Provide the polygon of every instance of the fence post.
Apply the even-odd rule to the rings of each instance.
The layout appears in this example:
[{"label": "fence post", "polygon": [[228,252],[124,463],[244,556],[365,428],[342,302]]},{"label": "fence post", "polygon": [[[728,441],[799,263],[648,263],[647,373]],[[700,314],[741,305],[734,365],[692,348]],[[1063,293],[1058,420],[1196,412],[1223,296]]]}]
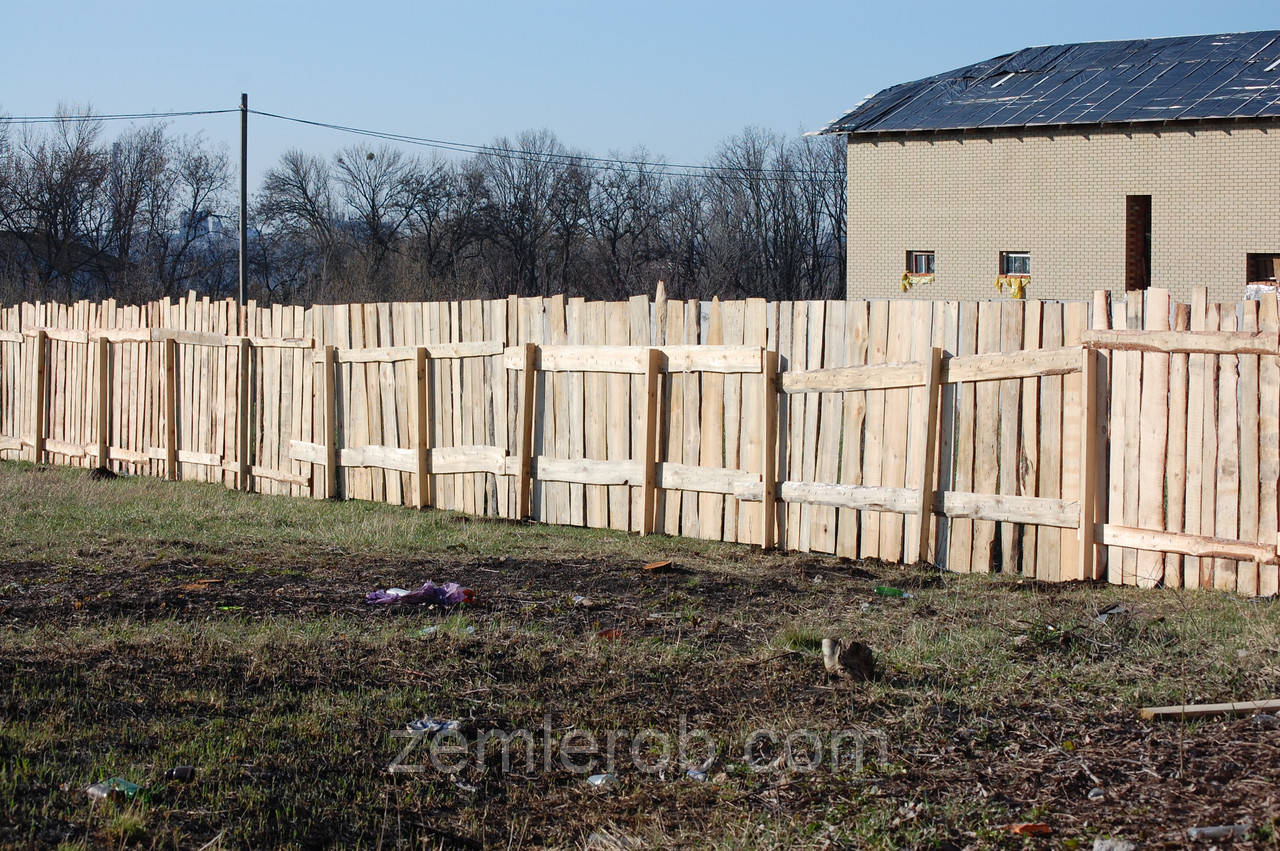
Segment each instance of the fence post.
[{"label": "fence post", "polygon": [[325,345],[323,357],[322,395],[325,435],[325,499],[338,499],[338,468],[337,419],[338,409],[336,391],[336,348],[332,345]]},{"label": "fence post", "polygon": [[1095,524],[1098,481],[1097,469],[1100,462],[1098,450],[1099,444],[1097,429],[1097,351],[1090,348],[1082,348],[1082,403],[1080,492],[1079,496],[1080,516],[1078,531],[1079,553],[1078,580],[1096,580],[1096,561]]},{"label": "fence post", "polygon": [[106,336],[98,337],[98,376],[97,399],[98,403],[97,420],[97,433],[98,467],[109,468],[110,386],[111,377],[110,360],[110,343]]},{"label": "fence post", "polygon": [[[430,432],[428,379],[429,375],[429,357],[428,350],[424,345],[416,349],[416,388],[415,397],[416,431],[415,441],[416,457],[416,468],[417,508],[422,509],[430,507],[430,478],[429,474]],[[505,369],[501,379],[505,382]]]},{"label": "fence post", "polygon": [[770,549],[775,545],[777,528],[776,506],[777,490],[777,475],[778,403],[777,394],[778,352],[762,348],[762,377],[764,409],[763,414],[762,469],[762,549]]},{"label": "fence post", "polygon": [[39,464],[43,459],[45,444],[45,426],[47,399],[47,334],[44,328],[39,328],[35,337],[35,402],[33,414],[33,462]]},{"label": "fence post", "polygon": [[520,424],[520,440],[518,460],[519,467],[517,485],[517,519],[527,519],[530,515],[532,480],[532,442],[533,434],[534,394],[536,383],[536,368],[538,364],[538,345],[533,343],[527,343],[522,347],[524,360],[520,386],[519,410]]},{"label": "fence post", "polygon": [[648,350],[648,359],[645,378],[645,398],[646,402],[645,417],[644,454],[642,460],[642,500],[641,535],[649,535],[654,531],[656,506],[656,476],[659,450],[658,445],[658,404],[660,395],[662,354],[659,348],[654,347]]},{"label": "fence post", "polygon": [[920,486],[918,513],[919,520],[918,537],[915,547],[917,561],[930,559],[930,543],[933,524],[934,495],[933,484],[936,454],[940,440],[938,410],[939,404],[943,349],[935,346],[931,350],[925,373],[925,405],[921,447],[923,454],[921,461],[922,476]]},{"label": "fence post", "polygon": [[251,346],[248,337],[243,337],[239,340],[238,377],[237,442],[238,446],[238,485],[240,490],[248,492],[250,488],[249,476],[251,464],[251,451],[249,445],[250,422],[249,417],[250,391],[249,387]]},{"label": "fence post", "polygon": [[166,466],[166,475],[169,480],[178,479],[177,409],[177,379],[176,375],[177,343],[174,338],[169,337],[164,340],[165,395]]}]

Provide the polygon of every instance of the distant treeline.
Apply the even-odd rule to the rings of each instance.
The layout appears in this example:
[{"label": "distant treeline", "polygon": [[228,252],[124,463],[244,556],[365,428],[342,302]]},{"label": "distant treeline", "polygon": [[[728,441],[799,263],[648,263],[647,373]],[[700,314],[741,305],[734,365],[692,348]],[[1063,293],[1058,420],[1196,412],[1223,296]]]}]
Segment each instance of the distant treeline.
[{"label": "distant treeline", "polygon": [[[672,297],[751,296],[786,299],[842,297],[845,265],[845,157],[840,137],[794,138],[750,128],[726,140],[702,168],[664,165],[642,150],[601,160],[569,149],[546,129],[501,139],[465,160],[416,155],[391,145],[353,145],[329,157],[291,149],[271,168],[250,200],[248,265],[250,297],[296,303],[566,294],[606,300],[651,291],[660,278]],[[238,288],[238,184],[228,152],[199,138],[174,136],[162,125],[134,126],[107,140],[100,121],[72,115],[52,124],[0,129],[0,299],[6,301],[113,297],[131,302],[196,290],[221,298]]]}]

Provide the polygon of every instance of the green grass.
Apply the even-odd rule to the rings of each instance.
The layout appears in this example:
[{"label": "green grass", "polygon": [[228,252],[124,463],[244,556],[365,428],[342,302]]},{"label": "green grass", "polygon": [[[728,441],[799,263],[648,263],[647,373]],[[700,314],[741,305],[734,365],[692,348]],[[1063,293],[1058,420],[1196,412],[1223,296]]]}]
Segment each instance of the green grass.
[{"label": "green grass", "polygon": [[[1143,726],[1136,718],[1141,705],[1270,697],[1280,693],[1280,620],[1275,603],[1207,592],[1151,591],[1082,584],[1050,586],[999,576],[936,576],[917,568],[842,562],[698,541],[469,519],[441,512],[237,494],[217,486],[132,479],[93,483],[82,471],[2,463],[0,499],[9,508],[0,535],[0,847],[298,847],[581,847],[595,834],[596,847],[1025,847],[1001,825],[1032,820],[1051,823],[1054,843],[1089,847],[1098,834],[1177,845],[1185,826],[1254,820],[1256,844],[1276,847],[1265,789],[1280,781],[1280,742],[1243,718]],[[618,789],[599,793],[566,768],[503,773],[492,757],[460,773],[390,774],[386,769],[405,742],[390,733],[423,714],[462,722],[466,731],[572,730],[603,742],[616,731],[703,729],[723,753],[704,783],[687,780],[680,764],[657,777],[620,764]],[[869,745],[864,764],[753,771],[742,746],[758,730],[858,733]],[[427,579],[461,581],[478,590],[479,604],[462,609],[377,610],[360,602],[366,589]],[[817,650],[825,636],[851,635],[873,647],[882,676],[866,684],[825,683]],[[146,787],[134,801],[91,803],[83,787],[116,775]],[[1096,610],[1119,600],[1137,611],[1099,624]],[[165,780],[164,770],[183,763],[198,767],[190,784]],[[914,588],[912,600],[875,597],[878,583]],[[670,557],[678,569],[652,576],[640,564]],[[766,743],[749,757],[767,765],[782,747]],[[1096,777],[1108,794],[1101,804],[1086,799]]]}]

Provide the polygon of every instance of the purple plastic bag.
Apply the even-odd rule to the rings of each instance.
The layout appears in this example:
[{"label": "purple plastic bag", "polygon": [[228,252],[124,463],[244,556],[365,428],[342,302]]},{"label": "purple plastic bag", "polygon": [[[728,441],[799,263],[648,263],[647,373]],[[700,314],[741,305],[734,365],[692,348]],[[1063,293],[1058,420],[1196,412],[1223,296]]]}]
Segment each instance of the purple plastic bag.
[{"label": "purple plastic bag", "polygon": [[366,603],[380,605],[398,603],[455,605],[454,604],[470,601],[473,597],[471,590],[452,582],[441,585],[428,581],[417,589],[409,590],[400,588],[380,589],[370,592],[366,596]]}]

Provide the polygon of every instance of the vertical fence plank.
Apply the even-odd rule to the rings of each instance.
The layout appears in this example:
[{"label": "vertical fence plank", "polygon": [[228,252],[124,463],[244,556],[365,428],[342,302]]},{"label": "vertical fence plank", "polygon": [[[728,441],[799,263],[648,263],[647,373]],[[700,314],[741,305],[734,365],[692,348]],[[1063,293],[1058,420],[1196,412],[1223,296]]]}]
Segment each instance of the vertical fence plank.
[{"label": "vertical fence plank", "polygon": [[640,531],[642,535],[651,534],[655,529],[656,466],[661,449],[658,437],[659,389],[662,381],[662,354],[655,348],[649,348],[644,383],[644,439],[641,462],[643,472],[641,522]]},{"label": "vertical fence plank", "polygon": [[[608,377],[602,373],[588,373],[584,378],[585,413],[586,419],[584,430],[584,457],[596,460],[607,459],[606,415],[608,396]],[[609,528],[608,487],[600,485],[586,485],[585,490],[586,525],[591,528]],[[606,326],[605,302],[592,302],[585,305],[585,324],[592,329],[593,339],[604,339]]]},{"label": "vertical fence plank", "polygon": [[[840,446],[841,450],[839,482],[843,484],[862,485],[862,467],[863,427],[866,411],[866,392],[850,392],[844,394],[842,428]],[[845,364],[850,365],[866,364],[868,346],[867,301],[855,300],[847,303],[845,325],[836,332],[844,337]],[[836,555],[855,558],[858,552],[859,512],[852,509],[838,509],[837,514],[837,526]]]},{"label": "vertical fence plank", "polygon": [[[629,438],[631,458],[642,457],[645,437],[644,413],[647,402],[647,389],[642,376],[623,377],[624,402],[630,405]],[[648,297],[637,294],[619,307],[624,313],[626,322],[625,335],[621,337],[622,342],[635,346],[650,346],[656,344],[656,338],[651,328],[650,307]],[[622,489],[628,495],[630,515],[637,524],[642,516],[642,488],[631,487]]]},{"label": "vertical fence plank", "polygon": [[[1259,461],[1259,355],[1243,355],[1238,358],[1239,489],[1238,504],[1238,539],[1246,541],[1258,541],[1260,480]],[[1255,596],[1258,590],[1259,574],[1257,562],[1239,562],[1237,569],[1237,591],[1247,596]],[[1240,331],[1258,332],[1258,301],[1245,299],[1240,305]]]},{"label": "vertical fence plank", "polygon": [[326,449],[324,497],[331,500],[340,498],[339,483],[338,423],[340,414],[340,404],[337,392],[338,372],[336,358],[336,347],[330,343],[324,346],[324,358],[322,368],[322,383],[325,451]]},{"label": "vertical fence plank", "polygon": [[[1166,528],[1175,531],[1185,531],[1185,514],[1186,492],[1188,355],[1184,354],[1173,354],[1170,359],[1168,409],[1168,436],[1165,471],[1165,492]],[[1183,556],[1176,554],[1164,554],[1164,582],[1167,588],[1181,587],[1183,583]],[[1179,331],[1188,331],[1190,311],[1187,304],[1175,304],[1172,328]]]},{"label": "vertical fence plank", "polygon": [[[970,492],[974,490],[975,423],[975,383],[953,384],[955,396],[955,440],[956,450],[953,475],[954,489],[959,492]],[[959,572],[972,572],[976,569],[972,550],[974,521],[966,518],[954,518],[950,521],[948,566],[951,570]],[[956,355],[976,354],[978,341],[978,303],[966,302],[959,305]]]},{"label": "vertical fence plank", "polygon": [[[1142,354],[1142,384],[1139,419],[1141,423],[1137,466],[1139,484],[1137,526],[1148,529],[1165,530],[1164,499],[1164,472],[1166,460],[1168,419],[1167,415],[1169,358],[1168,354],[1151,352]],[[1152,287],[1147,293],[1144,327],[1148,330],[1160,331],[1169,329],[1169,294],[1167,290]],[[1163,554],[1146,550],[1136,553],[1137,584],[1142,587],[1153,587],[1164,578]]]},{"label": "vertical fence plank", "polygon": [[[1039,424],[1040,454],[1038,492],[1041,497],[1062,498],[1062,419],[1064,395],[1062,376],[1050,376],[1040,380]],[[1037,536],[1037,578],[1050,581],[1059,581],[1061,577],[1061,534],[1047,528],[1040,530]],[[1041,302],[1042,319],[1041,344],[1043,348],[1057,348],[1063,345],[1064,321],[1063,305],[1057,302]]]},{"label": "vertical fence plank", "polygon": [[[740,374],[729,374],[724,377],[724,455],[726,467],[745,468],[741,454],[741,426],[743,419],[742,391],[745,379]],[[736,300],[721,304],[723,341],[725,345],[742,345],[744,337],[745,302]],[[727,541],[742,541],[739,531],[740,507],[737,498],[725,496],[723,539]]]},{"label": "vertical fence plank", "polygon": [[[632,456],[632,431],[631,382],[627,375],[609,374],[607,378],[607,421],[606,450],[608,460],[624,460]],[[616,530],[640,529],[642,525],[643,494],[638,499],[640,512],[632,519],[632,496],[627,485],[614,485],[608,487],[609,527]],[[613,345],[627,345],[630,338],[630,327],[626,303],[614,302],[606,305],[606,341]]]},{"label": "vertical fence plank", "polygon": [[48,335],[42,326],[33,338],[34,352],[34,379],[35,385],[32,430],[33,462],[40,465],[45,459],[46,424],[48,401],[47,381],[48,365]]},{"label": "vertical fence plank", "polygon": [[538,349],[535,343],[524,343],[523,348],[524,359],[520,379],[519,410],[520,420],[517,495],[517,519],[526,519],[531,516],[532,504],[532,462],[534,442],[534,415],[536,403],[536,369],[538,362]]},{"label": "vertical fence plank", "polygon": [[[1259,469],[1260,482],[1258,542],[1275,545],[1280,527],[1277,502],[1280,483],[1280,358],[1266,355],[1259,360]],[[1259,329],[1274,338],[1280,330],[1280,313],[1275,292],[1264,294],[1259,307]],[[1259,565],[1258,595],[1271,596],[1280,592],[1276,565]]]},{"label": "vertical fence plank", "polygon": [[761,421],[763,432],[761,444],[761,476],[762,482],[761,525],[761,549],[770,549],[776,544],[778,522],[777,499],[778,420],[777,415],[778,389],[778,352],[762,348],[761,393],[764,406]]},{"label": "vertical fence plank", "polygon": [[420,510],[430,506],[430,486],[429,465],[430,443],[430,389],[428,385],[429,367],[428,351],[425,346],[420,346],[415,350],[414,371],[414,401],[415,427],[413,431],[416,461],[415,492],[415,504]]},{"label": "vertical fence plank", "polygon": [[[1219,447],[1218,420],[1218,375],[1220,358],[1207,354],[1204,361],[1204,376],[1202,397],[1203,413],[1203,432],[1201,460],[1200,535],[1208,537],[1216,537],[1217,474]],[[1215,588],[1215,560],[1211,558],[1200,558],[1195,587]],[[1209,331],[1220,330],[1220,305],[1205,303],[1202,329]],[[1196,312],[1193,306],[1193,331]]]},{"label": "vertical fence plank", "polygon": [[919,495],[914,542],[910,542],[905,560],[910,562],[931,560],[930,544],[934,497],[934,473],[935,455],[933,448],[938,444],[938,410],[943,352],[942,347],[933,347],[928,357],[922,403],[919,407],[917,429],[919,436],[914,453],[917,480],[919,484]]},{"label": "vertical fence plank", "polygon": [[111,407],[110,391],[111,387],[111,350],[109,341],[104,336],[96,341],[97,351],[97,426],[96,433],[98,466],[105,469],[110,469],[109,450],[110,415]]},{"label": "vertical fence plank", "polygon": [[[998,486],[1000,494],[1016,494],[1018,486],[1018,463],[1022,384],[1018,379],[999,381],[999,455]],[[1001,303],[1000,324],[1000,351],[1015,352],[1022,349],[1026,301],[1013,299]],[[1008,573],[1017,573],[1020,557],[1020,529],[1014,523],[1000,523],[999,527],[1000,555],[999,570]]]},{"label": "vertical fence plank", "polygon": [[[759,382],[742,380],[742,406],[741,427],[743,431],[740,448],[741,468],[751,474],[762,474],[761,460],[763,450],[759,442],[764,429],[760,421],[765,408],[765,401],[761,395],[763,387]],[[746,300],[744,308],[742,331],[744,345],[764,348],[768,342],[768,307],[764,299],[754,298]],[[759,509],[748,503],[738,502],[739,515],[737,521],[737,540],[741,543],[754,543],[760,540],[763,533],[761,526],[762,519]]]},{"label": "vertical fence plank", "polygon": [[164,416],[166,457],[165,474],[168,479],[175,480],[179,479],[178,458],[177,398],[177,354],[178,344],[174,339],[170,338],[163,341],[164,356],[165,402]]},{"label": "vertical fence plank", "polygon": [[[568,458],[581,459],[585,457],[585,378],[583,373],[577,371],[567,374],[568,414]],[[566,303],[566,327],[569,345],[581,345],[586,343],[585,301],[581,298],[571,298]],[[585,504],[585,488],[583,484],[573,483],[569,485],[569,523],[576,526],[586,525]]]},{"label": "vertical fence plank", "polygon": [[[976,406],[974,426],[973,490],[982,493],[995,493],[998,485],[1000,397],[1000,383],[992,381],[976,382],[973,390]],[[978,304],[977,353],[993,353],[999,351],[1001,343],[1001,303],[987,300]],[[973,525],[973,571],[986,573],[992,569],[996,527],[994,521],[974,520]]]},{"label": "vertical fence plank", "polygon": [[[724,467],[724,397],[725,375],[716,373],[707,373],[702,376],[699,451],[698,463],[705,467]],[[723,534],[724,514],[724,499],[722,495],[714,493],[697,494],[698,504],[698,521],[697,536],[702,539],[720,540]],[[706,344],[714,346],[723,345],[724,338],[720,300],[714,297],[709,308]]]},{"label": "vertical fence plank", "polygon": [[[1215,535],[1224,538],[1239,538],[1241,476],[1238,391],[1239,385],[1239,357],[1222,355],[1219,359],[1218,380],[1218,418],[1217,488],[1215,518]],[[1237,561],[1226,559],[1214,559],[1214,587],[1219,590],[1237,591],[1238,566]],[[1237,317],[1231,304],[1221,306],[1219,330],[1234,331],[1237,327]]]},{"label": "vertical fence plank", "polygon": [[1080,513],[1076,550],[1078,561],[1074,578],[1081,580],[1097,579],[1096,559],[1095,526],[1097,512],[1098,472],[1102,463],[1097,427],[1098,399],[1097,385],[1098,377],[1097,351],[1082,348],[1081,383],[1081,404],[1079,434],[1080,444],[1079,457],[1080,467],[1078,498]]}]

